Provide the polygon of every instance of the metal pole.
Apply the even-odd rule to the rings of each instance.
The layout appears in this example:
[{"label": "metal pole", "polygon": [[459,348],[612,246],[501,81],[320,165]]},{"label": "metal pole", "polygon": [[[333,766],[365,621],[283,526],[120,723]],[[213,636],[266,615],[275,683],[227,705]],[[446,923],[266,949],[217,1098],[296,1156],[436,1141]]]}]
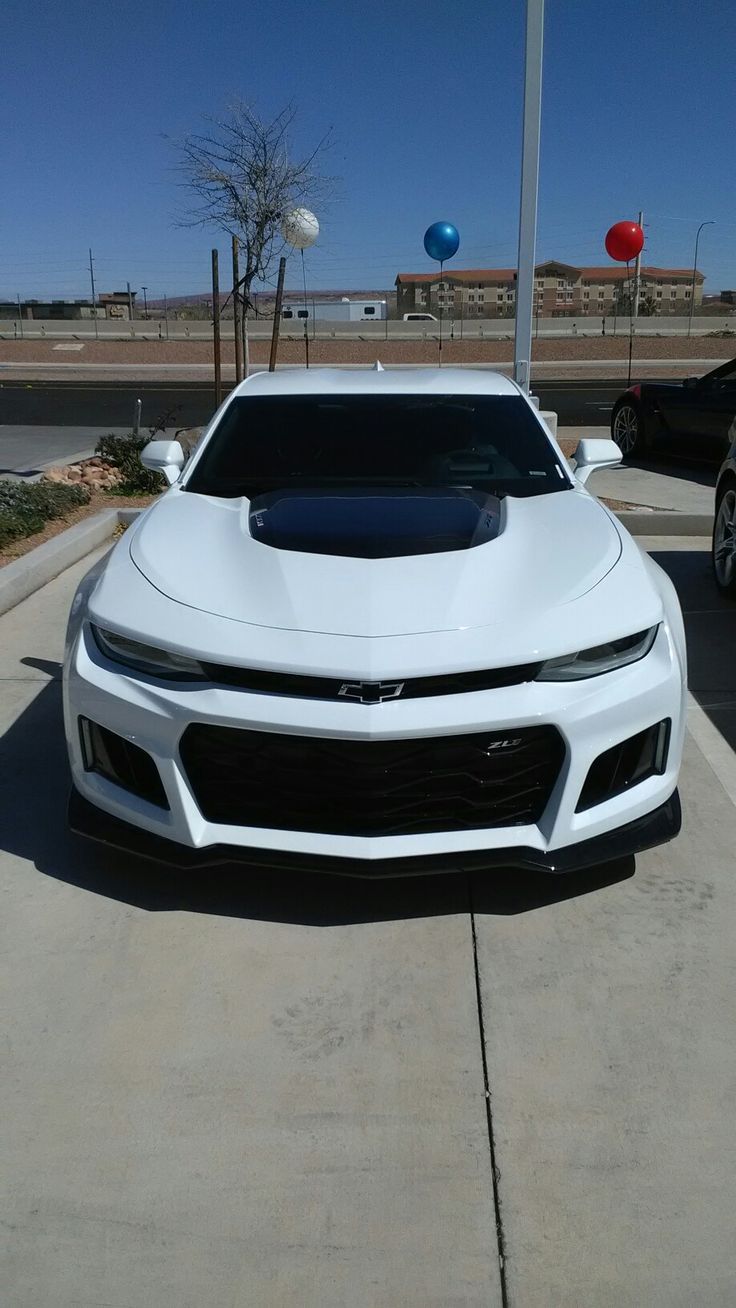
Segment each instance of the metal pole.
[{"label": "metal pole", "polygon": [[698,249],[700,233],[705,225],[715,225],[715,220],[709,220],[700,224],[697,230],[696,236],[691,289],[688,323],[688,338],[691,334],[692,322],[694,310]]},{"label": "metal pole", "polygon": [[147,297],[147,287],[142,285],[141,289],[142,289],[144,297],[144,320],[148,322]]},{"label": "metal pole", "polygon": [[17,292],[17,299],[19,315],[20,323],[20,335],[22,340],[24,337],[24,331],[23,318],[22,314],[20,296]]},{"label": "metal pole", "polygon": [[89,252],[89,265],[91,281],[92,299],[92,303],[95,331],[95,338],[97,339],[99,334],[98,329],[95,286],[93,267],[93,260],[92,251],[90,247]]},{"label": "metal pole", "polygon": [[211,253],[212,265],[212,286],[213,298],[212,302],[213,324],[214,377],[216,409],[220,406],[222,399],[221,370],[220,310],[218,255],[218,249],[212,249]]},{"label": "metal pole", "polygon": [[139,397],[135,402],[134,411],[133,435],[138,436],[140,431],[140,427],[142,406],[142,401]]},{"label": "metal pole", "polygon": [[169,340],[169,331],[168,308],[167,296],[164,292],[163,300],[164,299],[165,328],[166,334],[166,339]]},{"label": "metal pole", "polygon": [[284,255],[280,259],[279,266],[276,297],[269,364],[269,371],[275,371],[282,307],[283,289],[286,263],[286,259]]},{"label": "metal pole", "polygon": [[[633,315],[636,319],[639,314],[640,284],[641,262],[641,250],[635,259],[634,282],[634,295]],[[639,210],[638,219],[638,224],[643,230],[643,212]]]},{"label": "metal pole", "polygon": [[516,300],[515,346],[514,351],[514,378],[525,393],[529,394],[538,188],[544,17],[544,0],[527,0],[524,111]]},{"label": "metal pole", "polygon": [[235,353],[235,382],[237,386],[243,378],[243,363],[239,292],[239,244],[237,236],[232,235],[233,297],[234,337]]},{"label": "metal pole", "polygon": [[132,321],[134,316],[133,311],[133,305],[131,289],[130,282],[127,282],[128,308],[129,306],[129,320]]}]

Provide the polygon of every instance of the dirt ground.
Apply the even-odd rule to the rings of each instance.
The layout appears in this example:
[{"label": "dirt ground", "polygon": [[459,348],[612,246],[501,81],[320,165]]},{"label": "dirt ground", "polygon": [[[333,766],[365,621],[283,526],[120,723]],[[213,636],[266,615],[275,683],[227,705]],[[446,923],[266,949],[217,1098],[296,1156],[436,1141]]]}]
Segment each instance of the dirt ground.
[{"label": "dirt ground", "polygon": [[97,492],[92,495],[89,503],[73,511],[61,518],[48,522],[42,530],[27,537],[13,541],[0,549],[0,568],[27,554],[33,549],[99,512],[112,508],[144,508],[153,502],[154,496],[127,496],[111,495],[104,492]]},{"label": "dirt ground", "polygon": [[[202,364],[212,362],[212,345],[206,341],[130,341],[89,341],[72,359],[81,369],[86,364]],[[310,361],[315,364],[373,362],[377,356],[387,363],[432,363],[437,361],[437,339],[407,341],[365,339],[310,340]],[[636,360],[701,359],[721,359],[736,355],[736,339],[716,337],[642,337],[635,338],[634,353]],[[624,335],[586,338],[574,337],[534,340],[533,355],[535,361],[624,360],[628,352],[628,338]],[[513,338],[506,339],[444,340],[443,363],[503,363],[513,361]],[[50,340],[0,341],[0,362],[19,365],[70,362],[70,356],[54,350],[54,342]],[[279,348],[279,362],[302,363],[304,356],[303,341],[282,339]],[[251,361],[260,364],[268,361],[269,341],[251,341]],[[223,339],[222,363],[234,363],[234,347]]]}]

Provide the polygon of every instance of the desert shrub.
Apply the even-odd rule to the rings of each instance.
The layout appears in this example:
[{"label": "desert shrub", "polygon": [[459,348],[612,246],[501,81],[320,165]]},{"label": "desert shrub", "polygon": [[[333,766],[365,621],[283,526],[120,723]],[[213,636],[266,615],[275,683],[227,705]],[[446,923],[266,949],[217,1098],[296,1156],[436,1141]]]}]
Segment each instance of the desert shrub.
[{"label": "desert shrub", "polygon": [[90,491],[84,486],[52,483],[25,483],[16,481],[0,480],[0,548],[14,540],[28,536],[42,529],[46,522],[59,518],[87,503],[90,498]]},{"label": "desert shrub", "polygon": [[124,436],[107,435],[100,438],[94,451],[97,455],[120,471],[122,480],[108,493],[122,495],[157,494],[165,487],[165,480],[161,474],[144,468],[140,461],[140,453],[151,439],[150,435],[143,436],[132,434]]}]

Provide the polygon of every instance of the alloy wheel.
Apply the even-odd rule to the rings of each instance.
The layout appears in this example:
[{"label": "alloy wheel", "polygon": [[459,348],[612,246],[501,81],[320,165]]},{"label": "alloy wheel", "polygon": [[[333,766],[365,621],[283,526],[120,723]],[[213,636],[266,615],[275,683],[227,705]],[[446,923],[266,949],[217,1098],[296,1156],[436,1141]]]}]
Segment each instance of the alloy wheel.
[{"label": "alloy wheel", "polygon": [[624,404],[619,407],[614,418],[612,434],[614,440],[621,450],[623,455],[631,454],[637,445],[639,434],[639,416],[632,404]]},{"label": "alloy wheel", "polygon": [[722,498],[714,526],[713,547],[713,561],[717,582],[723,590],[732,589],[736,580],[736,491],[728,489]]}]

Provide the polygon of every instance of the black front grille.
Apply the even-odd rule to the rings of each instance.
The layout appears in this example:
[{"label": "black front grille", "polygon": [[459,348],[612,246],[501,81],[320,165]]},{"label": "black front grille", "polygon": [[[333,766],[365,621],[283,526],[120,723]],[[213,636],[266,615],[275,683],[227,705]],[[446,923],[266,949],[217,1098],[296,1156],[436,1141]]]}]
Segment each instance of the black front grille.
[{"label": "black front grille", "polygon": [[[238,666],[204,663],[205,672],[213,682],[236,687],[248,691],[302,698],[312,698],[345,702],[380,703],[384,700],[439,696],[500,688],[532,681],[541,669],[541,663],[477,670],[403,679],[393,678],[380,682],[361,681],[355,677],[333,678],[312,676],[246,668]],[[401,692],[393,693],[398,686]]]},{"label": "black front grille", "polygon": [[182,762],[203,817],[216,823],[339,834],[374,836],[526,825],[540,820],[564,759],[564,744],[557,730],[551,726],[451,736],[380,741],[365,741],[297,736],[200,724],[188,726],[179,744]]}]

